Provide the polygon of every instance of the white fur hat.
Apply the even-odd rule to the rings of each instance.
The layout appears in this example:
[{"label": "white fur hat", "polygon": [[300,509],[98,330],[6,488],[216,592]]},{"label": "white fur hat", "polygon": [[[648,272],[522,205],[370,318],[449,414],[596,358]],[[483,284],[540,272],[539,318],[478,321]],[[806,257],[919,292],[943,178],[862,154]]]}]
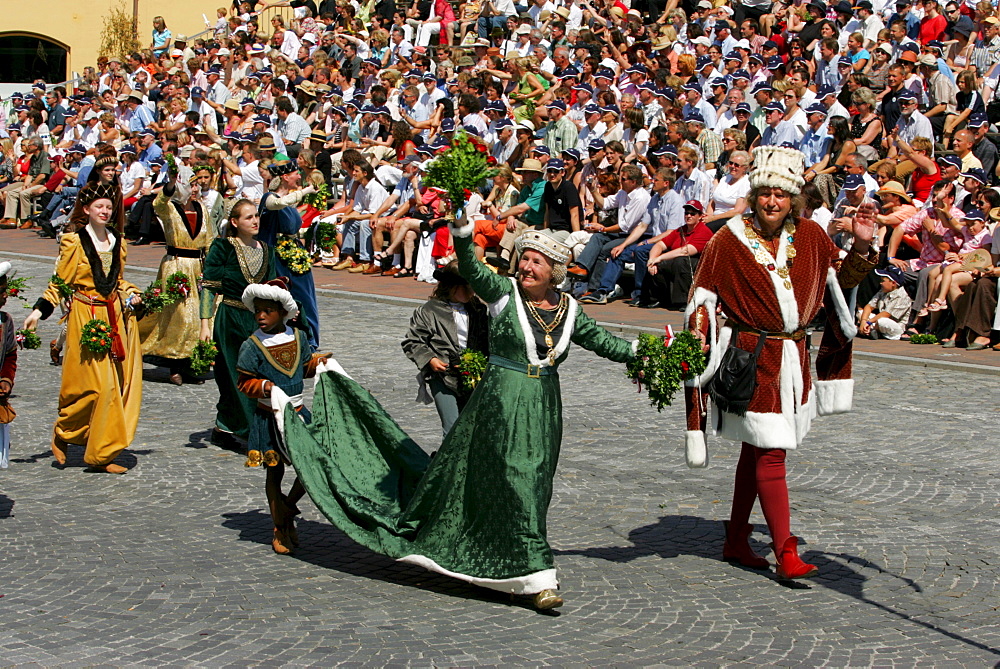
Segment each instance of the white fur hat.
[{"label": "white fur hat", "polygon": [[0,278],[6,277],[10,274],[12,267],[11,263],[5,261],[0,263]]},{"label": "white fur hat", "polygon": [[566,264],[571,256],[571,249],[544,231],[530,230],[525,232],[515,240],[515,245],[518,253],[523,253],[523,249],[534,249],[559,264]]},{"label": "white fur hat", "polygon": [[751,187],[769,186],[782,189],[793,195],[798,195],[805,182],[803,177],[804,167],[804,155],[796,149],[776,146],[761,146],[753,150],[753,159],[754,167],[749,176]]},{"label": "white fur hat", "polygon": [[250,312],[254,312],[254,298],[279,302],[287,313],[284,319],[286,323],[297,316],[299,312],[298,307],[287,287],[285,279],[280,277],[264,284],[259,283],[249,284],[244,291],[241,299]]}]

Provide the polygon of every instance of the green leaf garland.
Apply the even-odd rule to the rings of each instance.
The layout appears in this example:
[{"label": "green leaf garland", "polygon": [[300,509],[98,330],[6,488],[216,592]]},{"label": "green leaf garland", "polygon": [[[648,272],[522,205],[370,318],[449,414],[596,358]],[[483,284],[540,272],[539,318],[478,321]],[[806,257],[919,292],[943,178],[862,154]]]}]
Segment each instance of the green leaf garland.
[{"label": "green leaf garland", "polygon": [[96,355],[105,355],[112,349],[112,335],[110,326],[107,321],[95,318],[87,322],[81,329],[81,346],[85,349]]},{"label": "green leaf garland", "polygon": [[31,350],[38,349],[41,345],[41,339],[34,330],[20,329],[15,332],[15,341],[19,348]]},{"label": "green leaf garland", "polygon": [[939,340],[935,334],[915,334],[910,336],[910,343],[924,345],[935,344],[939,343]]},{"label": "green leaf garland", "polygon": [[467,348],[462,351],[459,357],[457,368],[460,384],[466,390],[473,391],[485,373],[487,366],[487,360],[485,355],[481,352],[477,350]]}]

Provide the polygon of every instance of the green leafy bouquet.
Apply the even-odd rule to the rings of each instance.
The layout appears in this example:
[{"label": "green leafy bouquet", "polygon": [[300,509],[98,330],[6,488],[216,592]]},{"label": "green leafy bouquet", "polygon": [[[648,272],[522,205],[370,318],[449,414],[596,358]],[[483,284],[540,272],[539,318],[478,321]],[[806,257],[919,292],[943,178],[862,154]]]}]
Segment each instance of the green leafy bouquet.
[{"label": "green leafy bouquet", "polygon": [[485,355],[478,350],[466,348],[460,353],[456,367],[458,373],[460,385],[465,390],[472,392],[485,373],[487,366],[487,360]]},{"label": "green leafy bouquet", "polygon": [[142,306],[147,313],[157,313],[161,311],[166,307],[176,302],[180,299],[179,294],[173,292],[163,287],[161,280],[156,280],[148,286],[142,294]]},{"label": "green leafy bouquet", "polygon": [[910,336],[910,343],[923,345],[940,343],[936,335],[927,333],[929,334],[915,334]]},{"label": "green leafy bouquet", "polygon": [[658,411],[671,404],[674,395],[684,381],[690,380],[705,371],[706,361],[700,341],[689,331],[682,331],[674,337],[671,328],[667,325],[666,336],[654,336],[650,334],[639,334],[635,358],[626,365],[626,376],[642,390],[643,386],[647,388],[651,406],[655,407]]},{"label": "green leafy bouquet", "polygon": [[303,198],[302,203],[306,205],[310,205],[319,210],[324,210],[327,206],[327,202],[331,194],[327,183],[322,183],[315,192],[308,194]]},{"label": "green leafy bouquet", "polygon": [[41,345],[41,340],[37,333],[32,330],[24,329],[20,329],[15,332],[15,341],[20,349],[21,348],[31,350],[38,349]]},{"label": "green leafy bouquet", "polygon": [[81,329],[81,345],[87,350],[96,355],[103,355],[108,353],[112,347],[112,337],[110,325],[105,321],[101,319],[94,318],[87,322]]},{"label": "green leafy bouquet", "polygon": [[218,354],[218,349],[213,341],[199,341],[193,349],[189,359],[189,364],[191,372],[196,376],[205,375],[214,363]]},{"label": "green leafy bouquet", "polygon": [[322,222],[316,226],[315,239],[315,247],[323,252],[331,252],[337,246],[336,229],[334,225],[330,223]]},{"label": "green leafy bouquet", "polygon": [[281,259],[292,274],[298,275],[302,275],[310,271],[312,267],[311,257],[307,251],[299,245],[294,236],[279,236],[276,243],[275,250],[277,256]]},{"label": "green leafy bouquet", "polygon": [[31,308],[27,306],[27,298],[24,294],[28,289],[27,278],[21,277],[14,277],[7,280],[6,293],[9,297],[20,300],[26,304],[25,308]]},{"label": "green leafy bouquet", "polygon": [[74,294],[74,289],[70,286],[61,278],[55,274],[51,277],[50,282],[56,289],[60,297],[64,300],[70,299]]},{"label": "green leafy bouquet", "polygon": [[178,271],[167,277],[165,286],[167,295],[172,297],[172,302],[177,302],[186,299],[192,291],[190,279],[186,273]]},{"label": "green leafy bouquet", "polygon": [[460,129],[454,135],[451,146],[440,149],[436,158],[432,160],[427,169],[424,184],[429,187],[435,187],[447,192],[453,208],[457,209],[461,207],[471,194],[472,190],[480,187],[497,173],[495,166],[498,162],[489,153],[488,147],[477,137],[468,135],[464,130]]}]

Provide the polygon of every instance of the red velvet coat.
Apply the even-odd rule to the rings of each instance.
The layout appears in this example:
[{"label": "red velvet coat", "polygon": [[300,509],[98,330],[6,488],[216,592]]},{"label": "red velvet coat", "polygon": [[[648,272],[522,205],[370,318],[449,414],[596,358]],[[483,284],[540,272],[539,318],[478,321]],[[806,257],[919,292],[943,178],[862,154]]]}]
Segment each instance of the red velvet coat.
[{"label": "red velvet coat", "polygon": [[[844,257],[823,228],[809,219],[800,219],[794,234],[795,256],[789,267],[789,288],[776,270],[787,262],[788,239],[783,231],[772,270],[756,261],[741,217],[735,217],[712,238],[700,258],[687,311],[689,328],[703,330],[711,347],[706,372],[686,384],[688,461],[690,466],[706,466],[705,437],[707,394],[701,389],[711,379],[726,348],[733,344],[734,322],[758,330],[791,334],[808,326],[822,306],[826,306],[827,322],[817,359],[818,380],[812,381],[806,340],[767,339],[757,365],[757,387],[745,416],[738,416],[712,408],[713,427],[721,436],[765,448],[795,449],[802,441],[814,416],[849,411],[852,402],[851,347],[856,328],[842,291],[856,286],[874,264],[854,252]],[[739,332],[736,344],[744,350],[753,350],[758,340],[755,332]],[[718,306],[727,322],[720,328],[714,315]]]}]

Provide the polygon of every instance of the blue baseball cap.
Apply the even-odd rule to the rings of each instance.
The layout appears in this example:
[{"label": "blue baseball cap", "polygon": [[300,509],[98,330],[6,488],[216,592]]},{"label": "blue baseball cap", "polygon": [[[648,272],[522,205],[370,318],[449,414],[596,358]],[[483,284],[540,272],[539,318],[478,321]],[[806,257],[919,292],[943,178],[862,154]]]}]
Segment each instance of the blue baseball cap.
[{"label": "blue baseball cap", "polygon": [[784,113],[785,109],[782,103],[777,101],[771,101],[763,106],[764,111],[769,112],[777,111]]},{"label": "blue baseball cap", "polygon": [[711,80],[710,84],[713,88],[717,86],[722,86],[728,89],[729,85],[727,81],[724,77],[717,77]]},{"label": "blue baseball cap", "polygon": [[816,113],[821,114],[825,117],[828,113],[826,106],[821,103],[814,103],[806,109],[806,114],[811,114]]},{"label": "blue baseball cap", "polygon": [[590,141],[588,145],[588,151],[597,151],[605,149],[606,144],[604,140],[600,138],[597,138]]},{"label": "blue baseball cap", "polygon": [[713,65],[711,58],[707,56],[698,56],[696,60],[696,69],[700,70],[707,66]]},{"label": "blue baseball cap", "polygon": [[682,86],[682,90],[689,91],[701,92],[702,90],[701,86],[697,82],[689,81]]},{"label": "blue baseball cap", "polygon": [[694,122],[698,123],[705,124],[705,120],[702,114],[697,110],[691,110],[685,117],[685,122]]},{"label": "blue baseball cap", "polygon": [[551,155],[551,151],[550,151],[549,147],[543,144],[533,146],[530,150],[531,153],[536,153],[544,155]]},{"label": "blue baseball cap", "polygon": [[782,60],[780,56],[772,56],[767,59],[766,64],[767,69],[771,70],[775,70],[784,66],[784,62]]},{"label": "blue baseball cap", "polygon": [[[593,87],[586,83],[576,83],[572,88],[572,90],[577,91],[585,91],[593,95]],[[642,85],[645,86],[645,84]]]},{"label": "blue baseball cap", "polygon": [[451,118],[446,118],[441,121],[440,128],[442,132],[450,132],[455,130],[455,121]]},{"label": "blue baseball cap", "polygon": [[845,179],[844,184],[844,190],[855,190],[864,187],[865,184],[862,175],[852,174],[848,174]]},{"label": "blue baseball cap", "polygon": [[613,71],[607,68],[601,68],[594,74],[595,79],[602,78],[611,81],[614,79],[614,75]]},{"label": "blue baseball cap", "polygon": [[889,265],[885,267],[875,269],[874,273],[879,276],[888,278],[897,284],[897,286],[902,286],[905,281],[905,276],[899,268],[893,265]]},{"label": "blue baseball cap", "polygon": [[514,125],[513,121],[508,118],[503,118],[496,121],[495,128],[499,130],[508,127],[513,127]]},{"label": "blue baseball cap", "polygon": [[581,156],[580,151],[575,148],[569,148],[561,151],[560,156],[572,158],[578,162],[581,160]]},{"label": "blue baseball cap", "polygon": [[971,114],[967,122],[967,127],[969,128],[976,129],[988,125],[989,121],[987,115],[984,113],[980,112]]},{"label": "blue baseball cap", "polygon": [[561,170],[565,168],[565,162],[560,158],[550,158],[545,165],[545,170]]},{"label": "blue baseball cap", "polygon": [[751,107],[750,107],[749,103],[745,102],[739,102],[734,109],[734,113],[748,113],[748,114],[752,113]]},{"label": "blue baseball cap", "polygon": [[735,71],[732,75],[733,80],[750,80],[750,75],[748,71],[741,69]]},{"label": "blue baseball cap", "polygon": [[558,109],[565,112],[567,108],[566,103],[561,100],[556,100],[547,104],[546,107],[548,109]]},{"label": "blue baseball cap", "polygon": [[730,51],[724,58],[725,61],[735,61],[742,62],[743,59],[741,55],[734,51]]},{"label": "blue baseball cap", "polygon": [[961,159],[957,155],[951,154],[938,157],[937,161],[939,165],[950,165],[961,169],[962,163]]},{"label": "blue baseball cap", "polygon": [[974,179],[982,184],[986,184],[989,181],[985,171],[981,168],[972,168],[968,172],[964,172],[960,175],[961,177]]},{"label": "blue baseball cap", "polygon": [[820,87],[817,91],[816,98],[818,99],[822,99],[828,96],[837,94],[836,89],[829,85],[825,85]]}]

